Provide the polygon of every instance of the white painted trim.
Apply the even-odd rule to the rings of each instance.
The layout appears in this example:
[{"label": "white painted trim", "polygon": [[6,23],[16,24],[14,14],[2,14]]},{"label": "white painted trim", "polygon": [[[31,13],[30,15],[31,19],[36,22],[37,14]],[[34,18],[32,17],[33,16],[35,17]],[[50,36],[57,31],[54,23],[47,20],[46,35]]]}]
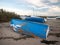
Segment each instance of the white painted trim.
[{"label": "white painted trim", "polygon": [[44,19],[46,23],[47,20],[48,19]]},{"label": "white painted trim", "polygon": [[46,33],[46,38],[47,38],[49,31],[49,26]]}]

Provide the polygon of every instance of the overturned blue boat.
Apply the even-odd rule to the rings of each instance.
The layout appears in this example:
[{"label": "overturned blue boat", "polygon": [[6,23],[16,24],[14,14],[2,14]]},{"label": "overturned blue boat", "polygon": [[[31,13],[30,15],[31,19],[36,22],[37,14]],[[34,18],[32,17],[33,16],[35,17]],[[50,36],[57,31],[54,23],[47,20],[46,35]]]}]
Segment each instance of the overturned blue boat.
[{"label": "overturned blue boat", "polygon": [[45,23],[47,20],[45,18],[39,17],[26,17],[25,20],[34,22]]},{"label": "overturned blue boat", "polygon": [[49,30],[49,26],[45,24],[32,22],[24,20],[14,19],[12,19],[10,23],[10,26],[12,26],[14,31],[17,32],[20,30],[24,31],[24,33],[25,31],[27,35],[34,35],[40,38],[46,39],[48,35]]}]

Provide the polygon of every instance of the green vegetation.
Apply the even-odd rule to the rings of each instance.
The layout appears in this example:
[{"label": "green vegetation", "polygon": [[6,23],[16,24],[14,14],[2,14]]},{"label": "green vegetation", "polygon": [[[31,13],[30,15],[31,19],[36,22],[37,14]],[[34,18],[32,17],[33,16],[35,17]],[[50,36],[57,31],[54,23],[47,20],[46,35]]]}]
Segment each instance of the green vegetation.
[{"label": "green vegetation", "polygon": [[2,9],[0,9],[0,22],[8,22],[13,18],[21,19],[20,16],[21,15],[18,15],[13,12],[9,12]]}]

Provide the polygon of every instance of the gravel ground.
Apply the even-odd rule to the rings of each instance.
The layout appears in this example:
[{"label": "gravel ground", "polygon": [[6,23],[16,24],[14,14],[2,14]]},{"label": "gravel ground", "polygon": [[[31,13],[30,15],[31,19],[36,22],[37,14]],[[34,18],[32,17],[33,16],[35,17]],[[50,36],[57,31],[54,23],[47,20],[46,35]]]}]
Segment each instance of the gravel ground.
[{"label": "gravel ground", "polygon": [[53,20],[49,20],[46,22],[50,27],[50,31],[47,39],[45,40],[43,40],[39,38],[40,39],[36,39],[30,36],[23,35],[19,33],[17,33],[12,30],[11,29],[9,25],[9,23],[0,23],[0,45],[60,45],[60,20],[58,19],[51,19]]}]

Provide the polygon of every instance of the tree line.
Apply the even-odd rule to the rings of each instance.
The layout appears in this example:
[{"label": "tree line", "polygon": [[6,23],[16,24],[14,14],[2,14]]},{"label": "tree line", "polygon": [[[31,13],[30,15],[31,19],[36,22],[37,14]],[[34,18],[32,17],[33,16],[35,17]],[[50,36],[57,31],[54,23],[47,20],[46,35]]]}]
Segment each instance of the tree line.
[{"label": "tree line", "polygon": [[9,12],[2,9],[0,9],[0,22],[8,22],[13,18],[21,19],[20,16],[21,15],[16,14],[13,12]]}]

